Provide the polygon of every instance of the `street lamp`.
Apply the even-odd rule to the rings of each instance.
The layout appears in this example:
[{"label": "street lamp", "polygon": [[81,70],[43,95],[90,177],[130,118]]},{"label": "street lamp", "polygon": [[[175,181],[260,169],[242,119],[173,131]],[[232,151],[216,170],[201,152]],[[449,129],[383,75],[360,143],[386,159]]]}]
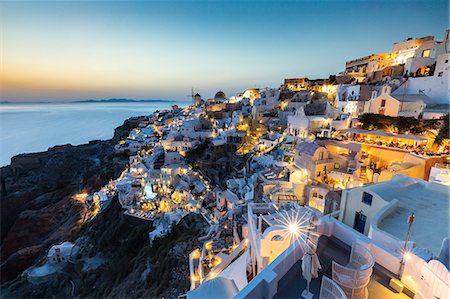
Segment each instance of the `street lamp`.
[{"label": "street lamp", "polygon": [[400,280],[403,273],[405,264],[405,257],[406,259],[408,258],[407,249],[407,245],[410,235],[412,224],[414,223],[415,219],[416,218],[414,213],[412,212],[408,217],[407,221],[408,227],[404,247],[402,253],[398,275],[398,276]]}]

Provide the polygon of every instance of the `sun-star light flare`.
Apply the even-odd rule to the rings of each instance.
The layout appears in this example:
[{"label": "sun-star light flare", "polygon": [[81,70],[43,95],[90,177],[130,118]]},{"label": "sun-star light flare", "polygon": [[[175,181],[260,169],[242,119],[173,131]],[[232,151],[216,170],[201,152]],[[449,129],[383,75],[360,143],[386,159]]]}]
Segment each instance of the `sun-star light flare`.
[{"label": "sun-star light flare", "polygon": [[286,210],[275,212],[279,219],[279,224],[283,231],[283,237],[287,237],[291,245],[293,245],[297,242],[305,252],[309,251],[315,247],[314,243],[309,237],[311,236],[318,237],[318,234],[313,230],[314,226],[312,222],[312,218],[314,215],[311,210],[307,209],[298,209],[294,211],[292,210],[288,211]]}]

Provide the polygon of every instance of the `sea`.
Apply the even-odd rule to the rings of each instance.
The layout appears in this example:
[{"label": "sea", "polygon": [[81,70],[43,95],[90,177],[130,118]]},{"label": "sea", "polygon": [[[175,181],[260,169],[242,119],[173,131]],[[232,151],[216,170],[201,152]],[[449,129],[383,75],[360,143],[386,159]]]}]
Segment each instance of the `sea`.
[{"label": "sea", "polygon": [[69,144],[76,145],[84,144],[96,139],[105,140],[113,137],[114,129],[120,125],[128,118],[134,116],[148,115],[158,110],[168,109],[175,104],[181,107],[187,106],[189,102],[177,101],[156,101],[152,102],[98,102],[54,103],[0,103],[0,167],[10,164],[11,157],[23,153],[29,153],[45,151],[50,147],[57,145]]}]

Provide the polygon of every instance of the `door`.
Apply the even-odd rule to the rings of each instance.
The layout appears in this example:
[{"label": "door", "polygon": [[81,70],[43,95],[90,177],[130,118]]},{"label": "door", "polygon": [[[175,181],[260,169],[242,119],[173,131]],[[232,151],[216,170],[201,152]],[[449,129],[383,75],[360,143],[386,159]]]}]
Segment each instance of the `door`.
[{"label": "door", "polygon": [[364,232],[366,220],[367,217],[361,212],[355,212],[355,217],[354,224],[353,228],[357,231],[363,234],[364,234]]}]

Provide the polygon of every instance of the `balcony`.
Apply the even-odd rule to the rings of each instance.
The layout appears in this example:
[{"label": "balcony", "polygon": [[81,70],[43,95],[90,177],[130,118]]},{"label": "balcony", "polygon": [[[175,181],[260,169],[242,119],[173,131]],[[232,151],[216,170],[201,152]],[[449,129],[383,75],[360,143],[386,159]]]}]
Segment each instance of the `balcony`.
[{"label": "balcony", "polygon": [[[319,277],[312,280],[310,284],[310,291],[315,296],[312,298],[371,298],[376,299],[381,298],[404,299],[411,299],[406,294],[393,291],[389,286],[389,281],[390,277],[386,274],[387,270],[379,266],[374,268],[374,258],[364,246],[355,243],[352,248],[341,240],[333,236],[321,236],[318,243],[317,252],[322,268],[319,272]],[[274,298],[300,298],[300,295],[306,287],[306,281],[303,277],[301,266],[301,256],[277,283],[277,291]],[[362,290],[358,292],[342,286],[335,278],[340,280],[341,283],[351,287],[355,284],[366,285]],[[357,281],[347,280],[351,277],[357,278]],[[332,265],[340,265],[339,269],[335,266],[334,270]],[[354,269],[361,263],[360,269]],[[344,274],[344,267],[348,270]],[[329,295],[331,291],[335,295]]]},{"label": "balcony", "polygon": [[333,159],[331,158],[327,159],[313,160],[312,159],[312,163],[313,165],[317,165],[324,164],[333,163]]},{"label": "balcony", "polygon": [[348,298],[358,298],[364,299],[368,298],[368,292],[366,288],[370,281],[370,277],[372,274],[374,263],[374,258],[368,249],[356,243],[352,246],[349,263],[345,266],[344,266],[332,260],[332,278],[345,292]]}]

